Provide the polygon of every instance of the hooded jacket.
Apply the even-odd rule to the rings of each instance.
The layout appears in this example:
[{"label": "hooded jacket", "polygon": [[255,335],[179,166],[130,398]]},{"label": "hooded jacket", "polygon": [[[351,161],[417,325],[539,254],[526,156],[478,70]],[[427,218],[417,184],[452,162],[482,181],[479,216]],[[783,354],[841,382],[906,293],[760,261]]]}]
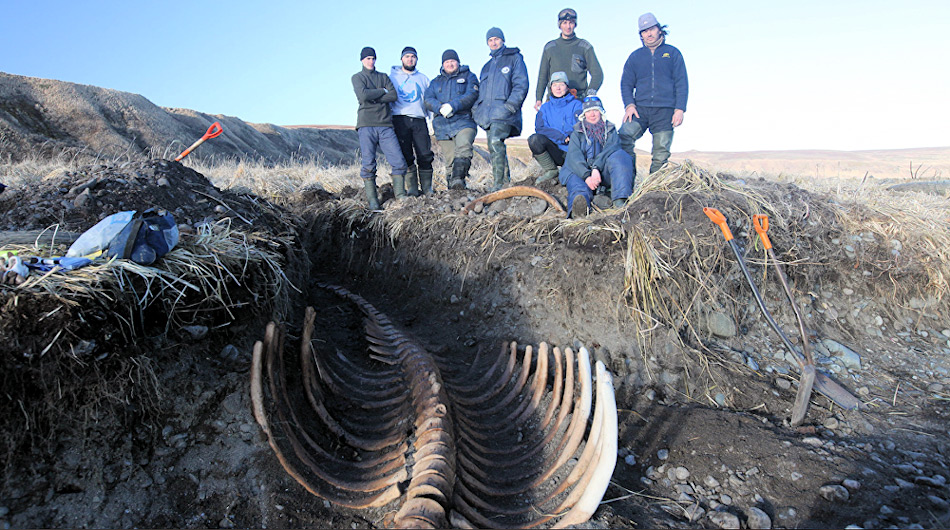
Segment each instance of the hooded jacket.
[{"label": "hooded jacket", "polygon": [[389,77],[375,70],[369,70],[364,67],[359,73],[353,75],[351,80],[359,105],[358,115],[356,128],[367,127],[392,127],[392,116],[389,103],[396,100],[396,92]]},{"label": "hooded jacket", "polygon": [[429,85],[429,78],[417,70],[408,73],[400,66],[393,66],[389,75],[391,81],[396,90],[397,98],[392,104],[393,115],[403,115],[418,118],[425,118],[428,114],[423,100],[425,91]]},{"label": "hooded jacket", "polygon": [[644,46],[631,53],[624,65],[621,80],[621,93],[624,106],[631,104],[648,107],[669,107],[686,111],[688,92],[688,79],[685,65],[682,55],[678,49],[663,42],[652,54],[649,48]]},{"label": "hooded jacket", "polygon": [[560,98],[551,98],[541,106],[535,120],[535,131],[545,136],[555,143],[563,151],[568,151],[568,144],[565,140],[572,132],[577,122],[583,106],[581,102],[571,94],[567,94]]},{"label": "hooded jacket", "polygon": [[571,135],[569,147],[565,160],[564,167],[584,179],[590,176],[594,167],[603,173],[605,169],[608,157],[620,148],[619,137],[615,126],[609,121],[605,121],[605,143],[602,147],[598,143],[590,141],[584,131],[583,122],[577,122]]},{"label": "hooded jacket", "polygon": [[[424,100],[427,109],[434,113],[432,125],[437,140],[447,140],[453,138],[463,129],[476,127],[471,110],[478,97],[479,85],[477,77],[472,73],[467,65],[462,65],[452,74],[445,74],[444,69],[440,69],[440,75],[433,79],[426,90]],[[453,107],[453,114],[448,118],[443,117],[439,111],[442,105],[448,103]]]},{"label": "hooded jacket", "polygon": [[491,53],[491,59],[483,66],[479,80],[479,97],[473,109],[473,117],[479,126],[486,129],[493,123],[503,123],[512,127],[511,137],[520,135],[522,124],[521,108],[527,96],[529,84],[526,66],[519,48],[510,48],[503,46]]}]

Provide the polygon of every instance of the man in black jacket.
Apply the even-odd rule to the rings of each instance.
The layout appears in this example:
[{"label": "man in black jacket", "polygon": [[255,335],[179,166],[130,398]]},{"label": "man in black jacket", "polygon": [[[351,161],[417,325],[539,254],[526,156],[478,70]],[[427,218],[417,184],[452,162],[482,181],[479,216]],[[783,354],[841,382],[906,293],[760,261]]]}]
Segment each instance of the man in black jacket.
[{"label": "man in black jacket", "polygon": [[372,47],[363,47],[360,56],[363,66],[362,70],[351,78],[354,91],[359,102],[358,118],[356,127],[359,135],[361,156],[361,175],[370,209],[378,210],[380,206],[376,184],[376,163],[377,151],[381,149],[392,169],[392,181],[395,197],[400,198],[407,196],[404,183],[407,166],[394,131],[390,103],[396,100],[397,94],[389,76],[375,70],[376,54]]}]

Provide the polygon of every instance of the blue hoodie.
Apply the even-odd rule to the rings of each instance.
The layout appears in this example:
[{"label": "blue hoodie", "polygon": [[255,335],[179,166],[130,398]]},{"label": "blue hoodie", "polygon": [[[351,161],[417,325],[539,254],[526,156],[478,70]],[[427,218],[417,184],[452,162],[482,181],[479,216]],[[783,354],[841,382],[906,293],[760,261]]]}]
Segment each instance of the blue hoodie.
[{"label": "blue hoodie", "polygon": [[549,138],[563,151],[568,151],[568,144],[566,140],[571,134],[582,110],[583,104],[573,95],[569,93],[560,98],[551,98],[541,106],[536,116],[535,131]]},{"label": "blue hoodie", "polygon": [[403,71],[402,66],[393,66],[389,75],[397,94],[397,98],[392,104],[392,111],[394,115],[404,115],[419,118],[425,118],[428,114],[423,102],[424,93],[429,85],[429,78],[417,70],[410,73]]}]

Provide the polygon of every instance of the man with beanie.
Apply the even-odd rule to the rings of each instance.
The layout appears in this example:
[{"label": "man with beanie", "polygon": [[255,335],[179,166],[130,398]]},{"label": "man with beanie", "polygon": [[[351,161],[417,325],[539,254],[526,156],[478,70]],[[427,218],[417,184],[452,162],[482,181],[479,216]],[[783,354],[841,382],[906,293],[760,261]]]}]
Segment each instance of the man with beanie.
[{"label": "man with beanie", "polygon": [[677,48],[665,43],[666,25],[661,26],[652,13],[646,13],[639,17],[638,26],[643,46],[630,54],[624,66],[621,81],[621,92],[625,110],[620,133],[622,148],[636,161],[634,143],[649,129],[653,143],[650,173],[657,171],[669,160],[674,128],[682,125],[688,97],[688,78],[682,54]]},{"label": "man with beanie", "polygon": [[[589,42],[576,36],[574,31],[577,24],[577,14],[574,9],[566,8],[558,13],[558,23],[561,33],[560,37],[550,41],[544,46],[540,66],[536,91],[535,110],[540,110],[547,86],[545,83],[552,72],[563,71],[568,77],[568,89],[579,98],[596,94],[603,82],[604,75],[593,48]],[[588,72],[591,76],[588,83]]]},{"label": "man with beanie", "polygon": [[491,59],[483,66],[479,80],[479,97],[473,109],[473,116],[477,124],[486,130],[488,149],[491,156],[493,179],[492,192],[501,189],[510,179],[510,170],[508,164],[505,139],[520,135],[522,124],[521,108],[527,96],[529,83],[527,72],[523,57],[518,48],[509,48],[505,46],[504,35],[500,28],[494,27],[486,33],[486,40],[490,51]]},{"label": "man with beanie", "polygon": [[465,189],[473,154],[473,144],[476,133],[476,124],[472,117],[471,109],[478,97],[479,84],[477,78],[466,65],[460,65],[459,56],[454,50],[450,49],[443,52],[440,73],[429,85],[425,93],[424,100],[427,108],[435,114],[432,124],[434,132],[446,162],[446,181],[450,189]]},{"label": "man with beanie", "polygon": [[634,179],[633,159],[620,148],[620,141],[615,126],[603,118],[604,110],[600,99],[595,96],[587,96],[583,102],[583,112],[574,128],[569,144],[570,145],[564,166],[559,175],[561,183],[567,188],[568,194],[569,216],[576,219],[588,215],[595,191],[599,188],[609,188],[613,207],[618,208],[623,206],[632,192]]},{"label": "man with beanie", "polygon": [[568,147],[569,138],[582,110],[582,102],[568,91],[568,77],[566,73],[558,71],[553,73],[548,84],[552,97],[540,107],[535,120],[535,133],[528,137],[528,145],[532,154],[544,171],[536,180],[536,185],[558,176],[558,167],[563,165]]},{"label": "man with beanie", "polygon": [[372,47],[363,47],[360,56],[363,69],[351,78],[353,88],[359,103],[358,117],[356,126],[360,141],[361,163],[361,175],[370,209],[378,210],[380,206],[376,184],[376,163],[377,151],[381,149],[392,168],[392,182],[396,197],[405,196],[404,181],[407,167],[393,128],[390,104],[396,100],[396,91],[389,77],[375,70],[376,54]]},{"label": "man with beanie", "polygon": [[408,168],[405,182],[408,195],[415,197],[420,195],[419,185],[421,184],[423,194],[431,193],[433,155],[426,119],[428,113],[423,102],[424,94],[429,84],[429,79],[415,68],[418,61],[416,50],[410,45],[402,50],[401,65],[393,66],[389,76],[396,90],[397,98],[392,105],[394,130]]}]

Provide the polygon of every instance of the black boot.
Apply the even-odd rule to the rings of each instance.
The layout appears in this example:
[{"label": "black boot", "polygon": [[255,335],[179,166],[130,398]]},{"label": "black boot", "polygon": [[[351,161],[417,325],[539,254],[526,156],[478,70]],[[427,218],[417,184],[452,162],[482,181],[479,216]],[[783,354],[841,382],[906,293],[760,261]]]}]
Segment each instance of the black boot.
[{"label": "black boot", "polygon": [[380,206],[375,178],[364,178],[363,180],[365,193],[368,203],[368,208],[371,210],[379,210]]},{"label": "black boot", "polygon": [[416,197],[420,196],[418,173],[417,166],[412,166],[407,170],[405,184],[407,195],[412,197]]},{"label": "black boot", "polygon": [[419,181],[419,185],[421,189],[421,193],[424,195],[430,194],[433,192],[432,187],[433,169],[419,169],[418,173]]},{"label": "black boot", "polygon": [[455,190],[459,190],[466,189],[466,180],[471,164],[471,159],[467,158],[454,158],[452,177],[448,188]]}]

